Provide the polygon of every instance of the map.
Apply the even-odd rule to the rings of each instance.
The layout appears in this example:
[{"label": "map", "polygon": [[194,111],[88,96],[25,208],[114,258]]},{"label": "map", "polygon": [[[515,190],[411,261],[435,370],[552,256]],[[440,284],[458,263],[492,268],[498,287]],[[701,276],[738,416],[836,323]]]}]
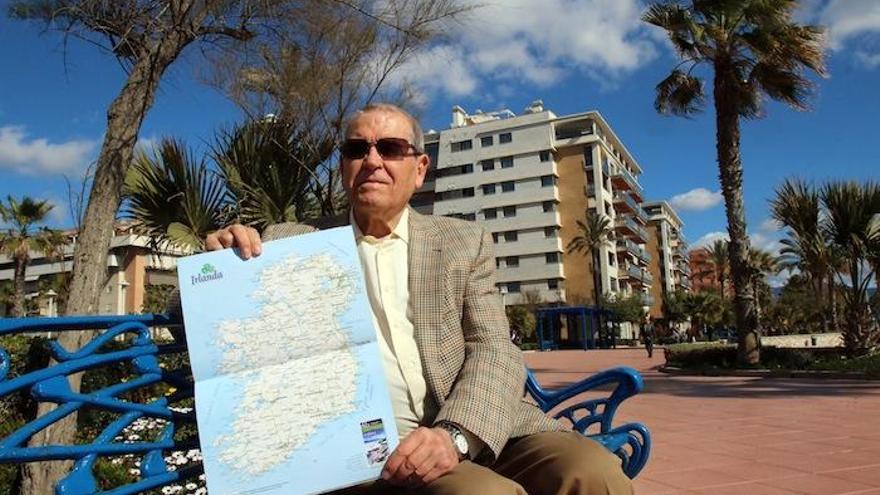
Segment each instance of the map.
[{"label": "map", "polygon": [[313,494],[377,479],[398,438],[352,228],[343,227],[265,243],[261,256],[245,261],[232,248],[179,259],[178,273],[189,354],[195,381],[196,414],[209,494],[213,495],[236,494]]}]

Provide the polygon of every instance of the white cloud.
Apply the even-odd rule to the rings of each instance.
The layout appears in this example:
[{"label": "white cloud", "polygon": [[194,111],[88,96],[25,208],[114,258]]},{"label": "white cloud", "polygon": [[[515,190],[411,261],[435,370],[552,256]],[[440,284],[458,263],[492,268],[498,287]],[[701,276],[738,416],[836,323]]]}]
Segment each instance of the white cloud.
[{"label": "white cloud", "polygon": [[692,248],[704,248],[709,247],[717,240],[723,240],[728,241],[729,237],[727,233],[719,231],[713,231],[705,234],[692,244]]},{"label": "white cloud", "polygon": [[828,47],[835,52],[840,52],[852,47],[857,44],[857,49],[853,52],[854,60],[863,66],[869,69],[880,67],[880,44],[877,39],[880,35],[880,3],[876,0],[807,0],[799,12],[798,21],[814,23],[827,28]]},{"label": "white cloud", "polygon": [[685,211],[701,211],[709,209],[719,204],[724,200],[720,190],[713,192],[705,188],[696,188],[684,193],[673,196],[669,202],[674,209]]},{"label": "white cloud", "polygon": [[782,230],[782,226],[779,222],[772,218],[767,218],[760,224],[759,229],[760,232],[769,233],[773,233],[778,232]]},{"label": "white cloud", "polygon": [[33,138],[27,135],[24,128],[20,126],[2,126],[0,130],[0,169],[10,169],[20,173],[32,175],[47,173],[60,173],[80,171],[85,167],[96,148],[97,142],[89,140],[74,140],[58,143],[52,143],[44,138]]},{"label": "white cloud", "polygon": [[441,91],[453,97],[473,94],[479,86],[495,86],[509,82],[524,82],[544,87],[557,83],[567,74],[576,70],[604,86],[611,86],[622,76],[642,66],[657,57],[656,33],[639,19],[643,8],[639,0],[508,0],[488,5],[477,0],[468,0],[478,7],[462,22],[448,28],[444,42],[427,49],[399,72],[412,76],[411,82],[423,90],[431,92]]}]

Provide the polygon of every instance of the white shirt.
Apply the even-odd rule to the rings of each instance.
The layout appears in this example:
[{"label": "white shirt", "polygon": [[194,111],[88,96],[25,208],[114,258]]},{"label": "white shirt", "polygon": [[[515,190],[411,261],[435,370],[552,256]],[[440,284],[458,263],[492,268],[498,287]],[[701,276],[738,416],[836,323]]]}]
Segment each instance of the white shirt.
[{"label": "white shirt", "polygon": [[352,217],[350,219],[353,226],[364,273],[369,301],[375,326],[378,331],[378,341],[399,435],[401,439],[421,424],[428,401],[426,384],[419,352],[415,340],[408,282],[408,210],[404,210],[399,222],[388,236],[380,239],[363,234]]}]

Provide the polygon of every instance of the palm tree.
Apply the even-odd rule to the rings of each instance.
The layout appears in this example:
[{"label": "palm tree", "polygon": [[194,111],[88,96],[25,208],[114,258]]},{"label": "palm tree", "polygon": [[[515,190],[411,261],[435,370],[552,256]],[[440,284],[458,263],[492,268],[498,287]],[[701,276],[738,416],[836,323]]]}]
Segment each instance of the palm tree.
[{"label": "palm tree", "polygon": [[[702,79],[694,74],[694,68],[703,64],[710,66],[713,73],[713,93],[716,118],[716,146],[722,192],[725,200],[730,246],[730,263],[739,338],[738,359],[742,362],[756,364],[759,360],[759,328],[752,295],[749,289],[750,275],[748,263],[749,244],[743,200],[740,143],[740,118],[756,118],[762,115],[762,101],[765,96],[799,109],[803,109],[812,84],[803,75],[806,68],[824,76],[823,34],[819,27],[797,25],[791,15],[798,5],[797,0],[694,0],[684,5],[675,0],[667,0],[651,5],[643,16],[644,21],[664,29],[682,59],[669,76],[657,85],[655,107],[661,113],[687,116],[702,109],[706,97]],[[689,65],[686,71],[679,67]]]},{"label": "palm tree", "polygon": [[729,255],[728,242],[722,239],[716,239],[710,247],[706,249],[707,253],[707,257],[712,266],[712,273],[719,285],[720,296],[723,300],[725,296],[725,287],[727,280],[727,271],[729,264]]},{"label": "palm tree", "polygon": [[140,152],[136,157],[126,177],[125,186],[125,203],[122,214],[139,222],[138,230],[158,244],[166,243],[201,251],[206,235],[224,226],[226,222],[229,200],[221,177],[207,169],[204,160],[197,160],[186,148],[182,142],[164,138],[152,154]]},{"label": "palm tree", "polygon": [[54,206],[45,200],[40,201],[24,196],[20,202],[8,195],[6,203],[0,203],[0,219],[9,225],[0,235],[0,252],[12,258],[14,276],[11,315],[17,317],[26,316],[25,295],[25,281],[26,271],[31,259],[31,252],[41,253],[51,260],[60,256],[62,246],[68,243],[60,231],[35,225],[44,221]]},{"label": "palm tree", "polygon": [[786,180],[775,192],[775,197],[771,202],[771,216],[787,229],[787,238],[780,241],[783,246],[780,252],[780,268],[791,270],[797,269],[806,277],[820,303],[823,290],[827,287],[827,311],[823,312],[826,330],[837,331],[837,318],[834,277],[836,262],[834,253],[822,227],[821,200],[818,189],[800,180]]},{"label": "palm tree", "polygon": [[779,262],[776,256],[767,251],[755,248],[750,248],[750,264],[752,271],[751,289],[755,304],[755,310],[758,318],[761,318],[762,310],[760,295],[761,289],[767,287],[765,280],[767,276],[779,273]]},{"label": "palm tree", "polygon": [[844,343],[850,353],[858,353],[870,349],[880,341],[880,334],[876,327],[876,322],[871,320],[868,302],[868,287],[874,275],[873,270],[868,260],[880,239],[880,219],[877,214],[880,210],[880,183],[872,182],[861,184],[854,182],[832,182],[824,186],[821,191],[821,197],[827,213],[826,235],[830,238],[834,248],[842,254],[845,261],[845,270],[848,280],[841,279],[844,297]]},{"label": "palm tree", "polygon": [[253,226],[260,230],[271,224],[302,220],[319,216],[320,208],[315,196],[324,197],[331,186],[326,178],[319,176],[318,167],[329,158],[334,148],[332,140],[327,137],[317,140],[291,122],[274,120],[263,120],[244,124],[228,132],[220,132],[213,156],[234,202],[238,207],[239,221]]},{"label": "palm tree", "polygon": [[585,221],[577,220],[578,229],[580,233],[571,240],[566,247],[566,252],[570,253],[575,252],[589,253],[591,257],[595,304],[599,303],[603,293],[601,281],[600,264],[600,247],[608,241],[613,230],[612,222],[607,216],[594,213],[591,209],[587,208],[585,212]]}]

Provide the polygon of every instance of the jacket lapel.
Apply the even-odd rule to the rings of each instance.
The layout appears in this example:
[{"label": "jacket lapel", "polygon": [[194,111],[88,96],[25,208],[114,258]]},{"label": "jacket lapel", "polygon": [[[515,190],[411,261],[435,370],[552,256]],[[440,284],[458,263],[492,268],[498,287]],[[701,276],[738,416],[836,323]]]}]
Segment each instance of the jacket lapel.
[{"label": "jacket lapel", "polygon": [[440,405],[445,394],[443,381],[438,374],[438,352],[441,347],[440,339],[443,308],[445,304],[445,288],[442,270],[442,254],[440,236],[428,218],[410,209],[409,216],[409,272],[408,279],[415,340],[421,357],[426,381],[436,403]]}]

